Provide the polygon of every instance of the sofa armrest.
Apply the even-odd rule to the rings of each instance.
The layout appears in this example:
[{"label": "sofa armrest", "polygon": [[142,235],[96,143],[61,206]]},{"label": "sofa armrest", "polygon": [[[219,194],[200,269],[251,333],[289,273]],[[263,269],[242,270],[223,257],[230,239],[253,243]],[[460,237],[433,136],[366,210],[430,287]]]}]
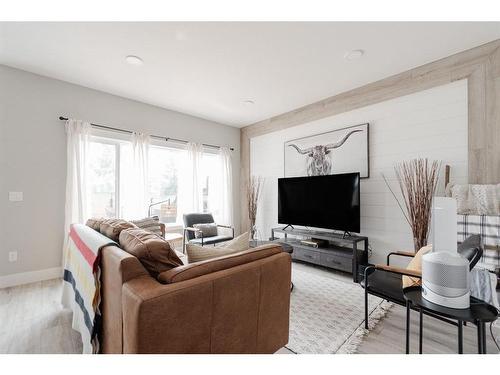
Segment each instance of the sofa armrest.
[{"label": "sofa armrest", "polygon": [[123,305],[124,353],[273,353],[288,342],[291,269],[291,259],[289,254],[281,252],[272,256],[184,281],[164,285],[149,277],[141,277],[130,280],[123,287]]},{"label": "sofa armrest", "polygon": [[110,245],[103,248],[101,252],[101,294],[102,298],[101,302],[102,324],[102,352],[110,354],[115,353],[122,353],[123,332],[122,331],[122,290],[123,284],[135,278],[142,277],[150,277],[148,273],[136,257],[131,255],[114,245]]}]

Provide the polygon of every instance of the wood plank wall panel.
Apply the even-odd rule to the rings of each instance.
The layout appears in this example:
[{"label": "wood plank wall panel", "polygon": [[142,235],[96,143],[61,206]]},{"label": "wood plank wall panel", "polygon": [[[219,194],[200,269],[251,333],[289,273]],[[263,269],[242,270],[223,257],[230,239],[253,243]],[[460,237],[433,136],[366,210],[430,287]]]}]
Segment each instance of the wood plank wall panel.
[{"label": "wood plank wall panel", "polygon": [[469,161],[469,183],[500,183],[500,43],[499,39],[494,41],[373,83],[349,91],[245,127],[241,131],[241,230],[248,230],[248,215],[245,198],[250,174],[250,138],[280,130],[398,97],[466,78],[468,82],[469,134]]},{"label": "wood plank wall panel", "polygon": [[[440,160],[451,166],[451,183],[466,183],[468,179],[468,130],[467,79],[463,80],[421,91],[290,128],[254,137],[250,141],[250,164],[251,172],[264,178],[264,184],[261,194],[261,207],[258,214],[257,225],[260,239],[270,236],[271,228],[277,226],[277,179],[283,176],[284,164],[284,144],[287,140],[294,139],[368,121],[370,125],[369,147],[370,151],[370,178],[361,180],[361,233],[368,236],[373,251],[371,260],[375,263],[383,263],[388,251],[413,248],[411,232],[397,204],[382,178],[383,173],[395,193],[400,190],[392,167],[401,160],[417,157],[427,157],[431,159]],[[438,186],[439,194],[444,192],[444,167],[443,165]]]}]

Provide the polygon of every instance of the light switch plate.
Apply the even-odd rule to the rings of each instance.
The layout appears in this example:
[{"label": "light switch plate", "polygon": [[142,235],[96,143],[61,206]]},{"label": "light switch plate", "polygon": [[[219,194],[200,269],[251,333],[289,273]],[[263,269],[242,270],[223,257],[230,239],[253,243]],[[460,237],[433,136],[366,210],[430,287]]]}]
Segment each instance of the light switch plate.
[{"label": "light switch plate", "polygon": [[9,201],[15,202],[22,201],[23,201],[23,192],[9,192]]},{"label": "light switch plate", "polygon": [[9,262],[16,262],[18,258],[18,254],[17,251],[11,251],[11,253],[10,251],[8,255],[9,257]]}]

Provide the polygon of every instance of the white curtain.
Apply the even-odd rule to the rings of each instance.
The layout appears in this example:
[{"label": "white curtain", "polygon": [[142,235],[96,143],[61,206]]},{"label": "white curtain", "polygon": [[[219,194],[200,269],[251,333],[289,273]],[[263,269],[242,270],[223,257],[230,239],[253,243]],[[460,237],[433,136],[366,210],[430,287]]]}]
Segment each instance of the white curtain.
[{"label": "white curtain", "polygon": [[66,186],[65,223],[65,231],[67,234],[71,223],[83,223],[88,219],[89,211],[87,176],[91,125],[87,122],[71,119],[66,120],[67,148],[67,163]]},{"label": "white curtain", "polygon": [[[71,223],[84,223],[88,219],[90,203],[88,200],[88,179],[87,174],[88,168],[89,148],[91,127],[90,123],[79,120],[68,119],[65,124],[67,139],[67,162],[66,185],[65,210],[65,221],[64,228],[66,241]],[[63,266],[64,264],[64,252],[63,250]]]},{"label": "white curtain", "polygon": [[182,223],[182,215],[186,213],[203,212],[203,178],[202,167],[203,147],[201,144],[188,142],[186,146],[187,154],[181,165],[179,172],[178,181],[177,206],[177,222]]},{"label": "white curtain", "polygon": [[132,158],[129,170],[124,170],[121,183],[122,187],[121,191],[123,195],[119,201],[123,202],[121,211],[123,218],[131,220],[136,219],[140,219],[146,217],[148,213],[149,200],[148,177],[149,149],[150,143],[150,136],[139,132],[133,132],[131,138],[131,154]]},{"label": "white curtain", "polygon": [[220,203],[218,222],[220,224],[233,226],[233,198],[232,175],[232,167],[231,150],[227,147],[221,147],[219,152],[220,156],[220,182],[218,195],[220,196],[219,205]]}]

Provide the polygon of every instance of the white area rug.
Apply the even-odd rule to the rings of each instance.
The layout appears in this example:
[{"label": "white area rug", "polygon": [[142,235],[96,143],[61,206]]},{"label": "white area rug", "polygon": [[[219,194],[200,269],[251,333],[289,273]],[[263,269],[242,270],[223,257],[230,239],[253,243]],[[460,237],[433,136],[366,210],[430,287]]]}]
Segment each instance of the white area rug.
[{"label": "white area rug", "polygon": [[[362,287],[351,281],[341,281],[323,274],[327,271],[315,270],[307,270],[307,266],[294,264],[292,275],[294,289],[291,295],[290,337],[287,348],[295,353],[310,354],[354,353],[367,332],[364,328],[364,291]],[[392,304],[382,301],[379,297],[369,296],[370,317],[369,321],[370,329],[383,318]]]}]

